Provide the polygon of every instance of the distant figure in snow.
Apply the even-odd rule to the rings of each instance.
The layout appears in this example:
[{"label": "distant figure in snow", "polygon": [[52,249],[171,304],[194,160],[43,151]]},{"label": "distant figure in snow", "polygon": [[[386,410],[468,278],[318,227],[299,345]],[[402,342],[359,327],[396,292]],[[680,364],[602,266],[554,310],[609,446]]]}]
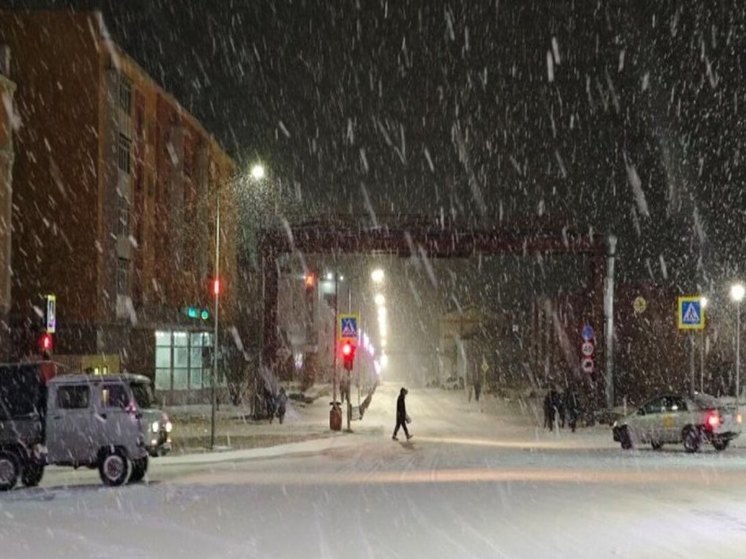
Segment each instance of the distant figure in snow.
[{"label": "distant figure in snow", "polygon": [[567,417],[569,427],[571,428],[572,432],[575,432],[577,425],[578,418],[580,417],[580,405],[578,397],[571,386],[568,386],[565,390],[563,397],[564,402],[563,403],[564,410]]},{"label": "distant figure in snow", "polygon": [[408,441],[413,436],[409,434],[406,424],[411,421],[406,411],[406,406],[405,399],[408,392],[406,388],[402,387],[400,391],[400,394],[397,400],[396,423],[392,438],[394,440],[398,440],[397,436],[399,428],[402,427]]},{"label": "distant figure in snow", "polygon": [[545,397],[543,402],[544,418],[544,427],[549,429],[550,431],[553,430],[556,416],[561,406],[561,398],[559,393],[554,386],[552,387]]},{"label": "distant figure in snow", "polygon": [[281,387],[278,395],[276,401],[277,414],[280,424],[283,423],[286,410],[287,396],[284,387]]},{"label": "distant figure in snow", "polygon": [[276,399],[274,394],[272,390],[269,385],[265,385],[264,392],[264,396],[269,423],[272,423],[277,410],[276,409]]}]

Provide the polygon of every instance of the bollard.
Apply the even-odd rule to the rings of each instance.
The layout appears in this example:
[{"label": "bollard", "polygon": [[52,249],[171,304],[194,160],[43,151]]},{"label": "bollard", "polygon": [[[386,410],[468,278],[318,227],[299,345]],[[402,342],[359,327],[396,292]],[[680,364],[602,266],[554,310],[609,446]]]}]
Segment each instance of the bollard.
[{"label": "bollard", "polygon": [[329,422],[330,430],[335,431],[340,431],[342,427],[342,414],[340,402],[334,401],[329,403],[331,407],[329,417]]}]

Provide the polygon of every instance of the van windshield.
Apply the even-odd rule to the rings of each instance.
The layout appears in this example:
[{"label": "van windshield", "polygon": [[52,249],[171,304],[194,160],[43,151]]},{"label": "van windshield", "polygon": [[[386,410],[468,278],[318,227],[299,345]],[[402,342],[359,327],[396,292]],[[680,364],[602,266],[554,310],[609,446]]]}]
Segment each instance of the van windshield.
[{"label": "van windshield", "polygon": [[137,404],[140,409],[148,409],[152,407],[153,403],[153,398],[150,384],[146,383],[132,383],[131,387]]}]

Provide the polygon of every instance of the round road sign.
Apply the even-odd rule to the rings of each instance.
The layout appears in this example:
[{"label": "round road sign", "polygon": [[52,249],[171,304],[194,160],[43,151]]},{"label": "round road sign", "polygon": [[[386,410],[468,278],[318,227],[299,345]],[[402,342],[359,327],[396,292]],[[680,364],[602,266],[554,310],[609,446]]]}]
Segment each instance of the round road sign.
[{"label": "round road sign", "polygon": [[581,367],[584,373],[592,373],[594,370],[594,360],[588,357],[586,357],[581,360]]},{"label": "round road sign", "polygon": [[581,334],[582,339],[585,341],[589,341],[593,339],[595,334],[593,329],[592,326],[586,324],[582,329]]},{"label": "round road sign", "polygon": [[592,356],[594,352],[595,348],[594,344],[590,342],[584,342],[581,347],[581,351],[583,355],[583,356],[588,357]]}]

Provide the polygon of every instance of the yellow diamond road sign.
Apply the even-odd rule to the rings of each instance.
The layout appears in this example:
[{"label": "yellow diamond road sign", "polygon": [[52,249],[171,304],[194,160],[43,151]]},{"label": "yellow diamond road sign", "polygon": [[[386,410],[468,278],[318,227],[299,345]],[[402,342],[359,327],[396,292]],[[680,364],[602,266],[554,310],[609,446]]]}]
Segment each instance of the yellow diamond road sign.
[{"label": "yellow diamond road sign", "polygon": [[678,298],[677,317],[678,328],[682,330],[700,330],[705,328],[705,322],[704,309],[702,305],[702,296],[683,296]]}]

